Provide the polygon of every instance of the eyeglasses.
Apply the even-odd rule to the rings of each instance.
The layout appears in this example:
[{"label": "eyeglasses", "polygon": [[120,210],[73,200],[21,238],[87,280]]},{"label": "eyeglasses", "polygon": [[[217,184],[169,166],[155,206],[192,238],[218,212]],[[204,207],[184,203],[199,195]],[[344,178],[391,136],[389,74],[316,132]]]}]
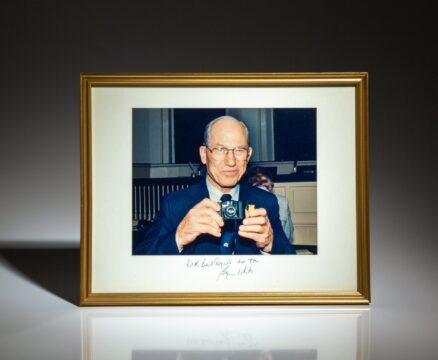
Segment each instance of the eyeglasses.
[{"label": "eyeglasses", "polygon": [[234,156],[237,160],[246,160],[248,153],[249,149],[247,148],[241,147],[237,147],[230,149],[225,147],[221,147],[209,148],[208,146],[204,145],[212,154],[215,159],[220,160],[224,159],[228,152],[233,152]]}]

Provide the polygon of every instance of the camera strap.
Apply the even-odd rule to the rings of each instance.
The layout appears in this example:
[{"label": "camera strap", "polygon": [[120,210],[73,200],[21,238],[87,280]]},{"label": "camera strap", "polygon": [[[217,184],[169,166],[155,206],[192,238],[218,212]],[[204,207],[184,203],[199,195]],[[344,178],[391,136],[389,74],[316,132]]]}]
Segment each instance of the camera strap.
[{"label": "camera strap", "polygon": [[[221,237],[221,243],[220,250],[222,255],[232,255],[234,251],[237,232],[231,230],[236,230],[235,228],[230,230],[229,226],[223,233]],[[221,198],[222,202],[231,200],[231,195],[229,194],[223,194]]]}]

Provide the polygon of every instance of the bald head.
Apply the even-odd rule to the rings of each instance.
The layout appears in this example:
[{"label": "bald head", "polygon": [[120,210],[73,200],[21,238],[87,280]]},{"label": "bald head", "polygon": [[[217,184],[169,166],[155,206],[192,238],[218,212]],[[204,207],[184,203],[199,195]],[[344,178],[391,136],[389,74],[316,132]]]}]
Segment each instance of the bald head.
[{"label": "bald head", "polygon": [[241,121],[231,116],[222,116],[217,118],[216,118],[209,122],[206,126],[204,132],[204,145],[210,146],[213,128],[215,127],[219,127],[221,128],[229,126],[234,127],[237,125],[241,127],[244,133],[246,140],[248,146],[249,142],[248,130],[247,126]]}]

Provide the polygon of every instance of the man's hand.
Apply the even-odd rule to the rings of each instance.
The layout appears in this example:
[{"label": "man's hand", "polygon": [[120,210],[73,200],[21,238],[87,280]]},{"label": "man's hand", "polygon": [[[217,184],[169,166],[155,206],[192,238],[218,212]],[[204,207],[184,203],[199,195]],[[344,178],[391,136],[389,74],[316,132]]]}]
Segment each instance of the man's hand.
[{"label": "man's hand", "polygon": [[245,210],[245,218],[240,226],[238,232],[239,236],[254,240],[258,248],[267,253],[271,252],[272,248],[273,236],[273,232],[266,210],[263,208],[258,208],[251,211]]},{"label": "man's hand", "polygon": [[216,237],[221,237],[221,228],[224,224],[222,217],[217,213],[220,209],[220,204],[206,198],[190,209],[186,216],[183,219],[178,226],[176,232],[176,243],[180,252],[187,245],[194,241],[200,234],[209,234]]}]

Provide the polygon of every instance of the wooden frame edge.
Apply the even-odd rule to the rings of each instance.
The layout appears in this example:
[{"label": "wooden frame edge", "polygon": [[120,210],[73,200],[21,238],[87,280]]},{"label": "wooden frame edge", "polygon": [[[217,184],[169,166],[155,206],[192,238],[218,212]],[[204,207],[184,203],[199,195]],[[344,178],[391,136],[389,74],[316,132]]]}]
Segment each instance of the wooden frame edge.
[{"label": "wooden frame edge", "polygon": [[133,86],[167,86],[171,85],[176,87],[193,86],[286,86],[294,85],[297,86],[343,86],[350,85],[355,86],[359,80],[367,73],[361,72],[327,72],[313,73],[309,72],[307,73],[125,73],[107,74],[85,73],[80,75],[89,83],[93,86],[122,86],[126,85]]},{"label": "wooden frame edge", "polygon": [[80,209],[81,226],[80,253],[80,305],[82,305],[90,295],[91,291],[91,233],[92,227],[91,210],[92,210],[91,183],[92,179],[91,166],[91,85],[85,76],[81,75],[80,82],[80,167],[81,198]]},{"label": "wooden frame edge", "polygon": [[129,293],[120,293],[90,294],[88,298],[84,300],[81,305],[88,306],[93,306],[108,305],[113,306],[136,305],[293,305],[348,305],[367,305],[369,301],[358,292],[344,293],[295,293],[292,295],[287,292],[283,293],[147,293],[143,294]]},{"label": "wooden frame edge", "polygon": [[358,290],[371,303],[370,272],[370,259],[369,236],[369,157],[368,108],[368,73],[363,73],[356,87],[356,139],[356,180],[357,238],[357,248]]}]

